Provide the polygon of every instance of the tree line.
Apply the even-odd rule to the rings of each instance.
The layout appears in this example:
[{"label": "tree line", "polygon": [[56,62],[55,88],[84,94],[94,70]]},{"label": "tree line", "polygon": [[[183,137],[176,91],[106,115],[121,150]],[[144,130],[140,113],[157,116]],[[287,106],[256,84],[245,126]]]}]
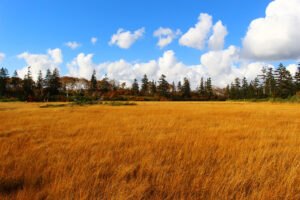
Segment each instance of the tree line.
[{"label": "tree line", "polygon": [[41,71],[38,73],[38,77],[36,81],[33,80],[30,66],[22,80],[15,71],[12,77],[9,77],[7,68],[0,68],[0,98],[5,99],[28,101],[71,101],[94,100],[155,100],[165,100],[178,101],[187,100],[191,101],[212,100],[241,99],[285,98],[295,95],[300,89],[300,62],[294,78],[282,63],[276,70],[263,68],[261,74],[249,82],[245,77],[241,79],[238,77],[229,85],[225,88],[221,88],[213,87],[211,77],[206,79],[202,78],[199,80],[199,84],[195,90],[191,89],[189,78],[184,78],[183,81],[169,83],[163,73],[158,80],[149,80],[145,73],[140,84],[135,78],[131,86],[127,87],[125,83],[118,83],[114,80],[110,80],[106,75],[102,80],[97,80],[95,70],[89,80],[70,77],[60,77],[59,70],[55,68],[52,72],[48,69],[44,77]]}]

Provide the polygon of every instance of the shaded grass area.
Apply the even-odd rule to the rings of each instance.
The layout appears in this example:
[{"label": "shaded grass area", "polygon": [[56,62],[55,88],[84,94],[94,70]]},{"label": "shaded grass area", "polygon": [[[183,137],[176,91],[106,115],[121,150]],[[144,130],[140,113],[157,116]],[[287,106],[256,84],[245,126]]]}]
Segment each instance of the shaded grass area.
[{"label": "shaded grass area", "polygon": [[85,101],[83,102],[74,102],[67,104],[48,104],[40,106],[40,108],[55,108],[59,107],[76,106],[93,105],[99,105],[116,106],[130,106],[137,105],[136,103],[132,102],[111,101],[107,102],[108,101],[102,102],[103,101],[97,102],[89,101]]}]

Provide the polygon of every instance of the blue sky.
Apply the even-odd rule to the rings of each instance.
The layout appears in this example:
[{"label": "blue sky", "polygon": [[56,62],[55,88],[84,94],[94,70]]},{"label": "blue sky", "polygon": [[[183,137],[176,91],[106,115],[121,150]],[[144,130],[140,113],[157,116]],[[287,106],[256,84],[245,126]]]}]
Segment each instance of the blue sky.
[{"label": "blue sky", "polygon": [[[179,39],[198,22],[198,16],[202,13],[208,13],[212,18],[212,26],[220,19],[228,32],[225,41],[224,50],[233,45],[239,48],[243,47],[242,40],[246,35],[250,22],[258,18],[265,17],[266,8],[272,0],[213,0],[209,1],[199,0],[143,0],[130,0],[126,1],[122,0],[99,1],[93,0],[74,0],[70,1],[54,0],[1,0],[0,5],[0,52],[6,55],[0,64],[8,68],[10,72],[24,68],[28,63],[16,56],[26,52],[33,54],[47,54],[47,49],[60,48],[64,60],[59,65],[62,74],[69,74],[69,69],[65,66],[81,53],[93,54],[92,61],[96,66],[105,62],[112,62],[123,59],[130,63],[140,63],[158,59],[170,49],[175,54],[178,61],[183,63],[187,66],[194,65],[201,65],[201,56],[211,50],[207,48],[202,49],[192,48],[178,43]],[[144,27],[144,34],[125,50],[116,45],[109,45],[112,35],[117,33],[119,28],[133,32]],[[160,27],[167,28],[174,30],[180,29],[181,35],[176,36],[170,44],[161,49],[156,45],[158,38],[153,36],[153,32]],[[74,41],[80,44],[78,48],[72,49],[65,44]],[[266,61],[271,64],[276,65],[280,60],[271,59],[259,60]],[[288,65],[297,61],[288,57],[283,60]],[[91,37],[95,37],[99,40],[94,46],[91,42]]]}]

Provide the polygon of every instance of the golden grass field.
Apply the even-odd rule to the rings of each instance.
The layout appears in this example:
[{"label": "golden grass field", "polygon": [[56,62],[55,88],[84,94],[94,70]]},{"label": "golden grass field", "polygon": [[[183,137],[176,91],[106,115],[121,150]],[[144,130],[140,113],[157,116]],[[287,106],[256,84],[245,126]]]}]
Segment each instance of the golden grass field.
[{"label": "golden grass field", "polygon": [[300,104],[278,103],[202,102],[139,102],[137,106],[111,106],[101,105],[52,108],[40,108],[41,103],[0,103],[0,199],[18,199],[23,200],[46,199],[114,199],[118,200],[137,199],[294,199],[300,199]]}]

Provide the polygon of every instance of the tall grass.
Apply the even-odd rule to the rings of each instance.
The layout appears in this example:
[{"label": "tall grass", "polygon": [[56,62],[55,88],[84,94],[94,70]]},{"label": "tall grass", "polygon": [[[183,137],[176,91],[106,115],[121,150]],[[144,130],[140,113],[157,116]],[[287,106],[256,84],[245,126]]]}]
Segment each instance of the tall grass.
[{"label": "tall grass", "polygon": [[40,103],[0,103],[0,199],[123,199],[300,199],[300,104],[220,102],[139,102],[137,106],[105,106],[97,105],[91,106],[57,107],[50,109],[42,109]]}]

